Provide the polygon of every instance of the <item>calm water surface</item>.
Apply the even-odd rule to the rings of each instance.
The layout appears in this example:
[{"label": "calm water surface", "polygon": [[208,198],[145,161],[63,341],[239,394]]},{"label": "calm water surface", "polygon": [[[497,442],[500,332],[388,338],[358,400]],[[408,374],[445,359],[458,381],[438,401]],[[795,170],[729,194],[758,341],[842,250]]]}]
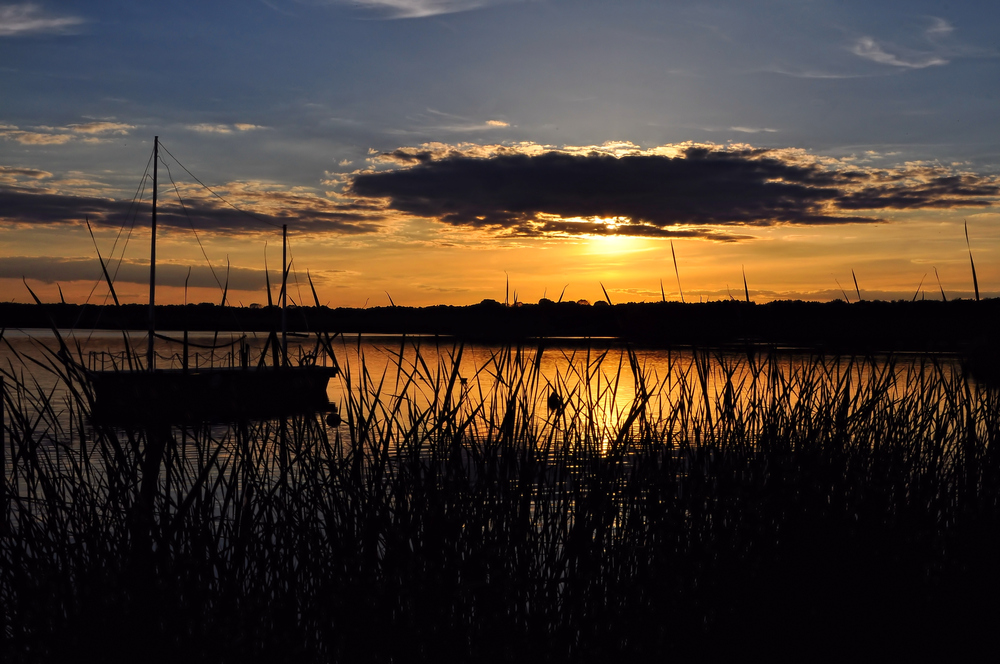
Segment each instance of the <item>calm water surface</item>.
[{"label": "calm water surface", "polygon": [[[824,377],[832,385],[848,376],[853,384],[864,382],[871,372],[888,368],[888,357],[869,363],[852,362],[849,358],[819,358],[804,352],[785,351],[769,354],[726,351],[696,352],[690,349],[629,349],[608,339],[549,341],[545,348],[456,343],[448,338],[355,335],[334,337],[321,344],[315,337],[289,337],[289,353],[292,363],[310,362],[341,367],[341,374],[330,381],[327,393],[332,404],[343,406],[348,390],[383,404],[402,399],[418,408],[443,398],[475,404],[486,403],[516,392],[529,395],[538,418],[548,417],[548,399],[555,393],[563,402],[587,409],[589,416],[611,429],[624,420],[637,402],[644,402],[651,413],[664,413],[683,400],[696,407],[712,409],[752,399],[754,386],[766,381],[797,381],[807,374]],[[4,330],[0,350],[0,367],[40,394],[51,394],[56,401],[66,401],[66,390],[56,373],[43,368],[56,363],[53,353],[59,344],[52,330],[9,330]],[[147,344],[146,332],[96,331],[62,333],[76,361],[94,370],[144,364]],[[239,365],[240,347],[245,347],[252,365],[272,362],[265,333],[193,332],[188,335],[188,363],[190,368]],[[891,369],[903,378],[936,370],[957,371],[954,357],[896,356]],[[179,368],[183,361],[182,332],[164,332],[173,341],[156,339],[157,368]]]},{"label": "calm water surface", "polygon": [[[838,402],[830,394],[865,392],[870,399],[877,375],[890,371],[896,378],[876,398],[893,400],[899,393],[920,394],[923,379],[936,371],[959,377],[960,366],[953,357],[906,356],[863,361],[846,358],[822,358],[803,352],[784,351],[769,353],[649,349],[630,350],[611,340],[563,340],[543,348],[456,343],[431,337],[351,336],[318,343],[314,337],[289,338],[290,361],[341,367],[341,372],[328,383],[328,400],[343,413],[348,402],[365,404],[362,412],[373,417],[374,426],[395,427],[394,441],[417,419],[431,428],[423,413],[456,412],[456,420],[483,426],[482,432],[499,425],[514,406],[518,422],[534,427],[539,441],[581,437],[603,455],[624,430],[645,424],[659,431],[677,431],[691,422],[719,422],[718,413],[729,408],[741,413],[737,420],[753,425],[772,406],[782,411]],[[4,330],[0,348],[0,366],[6,378],[8,398],[18,401],[20,411],[47,411],[34,427],[35,439],[50,445],[56,464],[71,463],[63,449],[93,437],[59,375],[61,365],[54,355],[59,343],[52,330]],[[76,362],[93,369],[143,364],[147,343],[145,333],[97,331],[62,335]],[[242,350],[254,366],[263,358],[270,365],[267,334],[199,333],[188,334],[188,368],[238,365]],[[202,433],[175,428],[176,454],[200,468],[211,453],[220,454],[220,463],[233,453],[235,426],[220,424],[201,429]],[[157,340],[157,368],[181,367],[184,344]],[[332,440],[353,440],[346,423],[336,426],[317,419]],[[88,453],[99,473],[103,463],[92,446]],[[36,409],[35,403],[51,402],[52,409]],[[947,408],[930,398],[931,408]],[[273,429],[275,422],[252,425]],[[554,394],[559,400],[556,408],[549,407]],[[165,333],[168,337],[181,339],[181,333]],[[29,494],[39,488],[19,487]]]}]

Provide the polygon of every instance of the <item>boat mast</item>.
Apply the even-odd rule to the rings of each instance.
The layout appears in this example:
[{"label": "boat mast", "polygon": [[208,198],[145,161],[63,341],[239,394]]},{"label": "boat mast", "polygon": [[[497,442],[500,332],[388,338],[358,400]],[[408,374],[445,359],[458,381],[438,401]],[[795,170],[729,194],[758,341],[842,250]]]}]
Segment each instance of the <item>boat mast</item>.
[{"label": "boat mast", "polygon": [[287,366],[287,317],[286,313],[287,291],[287,265],[286,261],[287,249],[287,224],[283,224],[282,229],[282,278],[281,301],[282,342],[282,365]]},{"label": "boat mast", "polygon": [[155,278],[156,256],[156,222],[157,188],[158,144],[158,135],[154,139],[153,172],[151,228],[151,251],[149,281],[148,342],[147,353],[147,367],[149,371],[154,371],[154,343],[155,321]]},{"label": "boat mast", "polygon": [[288,366],[288,316],[285,311],[285,304],[288,300],[288,265],[286,262],[286,258],[288,246],[288,224],[282,224],[281,227],[281,362],[282,366]]}]

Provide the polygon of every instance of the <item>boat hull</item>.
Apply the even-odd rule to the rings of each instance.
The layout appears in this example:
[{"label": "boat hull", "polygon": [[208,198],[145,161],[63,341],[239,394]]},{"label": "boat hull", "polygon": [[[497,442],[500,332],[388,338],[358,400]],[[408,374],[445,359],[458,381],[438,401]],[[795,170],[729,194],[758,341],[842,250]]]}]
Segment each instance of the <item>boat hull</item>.
[{"label": "boat hull", "polygon": [[330,407],[326,391],[329,379],[338,373],[333,367],[304,366],[300,367],[279,367],[216,369],[198,371],[162,370],[151,372],[91,372],[90,378],[95,398],[93,420],[100,424],[123,425],[222,423],[263,419],[324,411]]}]

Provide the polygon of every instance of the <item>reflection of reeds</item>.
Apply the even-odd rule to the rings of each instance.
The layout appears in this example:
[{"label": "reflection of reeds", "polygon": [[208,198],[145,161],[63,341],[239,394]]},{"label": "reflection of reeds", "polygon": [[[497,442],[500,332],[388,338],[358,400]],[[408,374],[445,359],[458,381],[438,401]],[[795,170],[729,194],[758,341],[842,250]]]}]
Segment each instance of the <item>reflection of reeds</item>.
[{"label": "reflection of reeds", "polygon": [[[467,376],[461,347],[437,365],[400,351],[394,368],[372,376],[364,362],[343,369],[342,426],[328,429],[319,417],[151,431],[90,427],[91,394],[63,350],[40,362],[71,390],[65,404],[34,387],[30,377],[5,370],[6,481],[0,539],[1,645],[5,661],[85,659],[90,653],[155,652],[166,659],[344,661],[607,661],[620,655],[814,655],[819,647],[834,660],[875,636],[894,643],[894,653],[925,653],[940,641],[962,646],[987,637],[994,612],[969,599],[994,597],[1000,586],[995,560],[1000,548],[1000,465],[997,396],[931,360],[905,367],[889,361],[800,359],[750,352],[743,360],[699,354],[691,361],[673,358],[655,374],[633,353],[581,352],[562,375],[542,376],[540,351],[501,350]],[[622,410],[608,405],[627,383],[636,397]],[[551,394],[561,395],[556,408],[546,408]]]}]

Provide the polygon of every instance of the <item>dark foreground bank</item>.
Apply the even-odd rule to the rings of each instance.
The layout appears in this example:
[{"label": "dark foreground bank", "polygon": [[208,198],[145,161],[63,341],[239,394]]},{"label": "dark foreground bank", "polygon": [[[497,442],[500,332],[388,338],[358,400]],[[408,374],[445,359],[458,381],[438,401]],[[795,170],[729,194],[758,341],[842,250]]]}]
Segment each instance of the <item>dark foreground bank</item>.
[{"label": "dark foreground bank", "polygon": [[[827,303],[788,301],[759,304],[731,301],[690,304],[671,302],[621,304],[617,305],[543,302],[510,307],[491,301],[469,306],[347,308],[297,307],[288,312],[289,330],[340,333],[435,334],[479,341],[511,342],[542,337],[611,337],[651,346],[687,345],[712,346],[748,343],[809,348],[832,352],[925,351],[961,352],[994,344],[993,333],[1000,325],[1000,299],[947,301]],[[35,305],[0,302],[0,327],[58,327],[62,329],[147,329],[146,305],[86,306],[67,304]],[[275,307],[250,308],[197,305],[156,307],[157,328],[165,330],[207,330],[268,331],[280,329],[280,311]]]}]

